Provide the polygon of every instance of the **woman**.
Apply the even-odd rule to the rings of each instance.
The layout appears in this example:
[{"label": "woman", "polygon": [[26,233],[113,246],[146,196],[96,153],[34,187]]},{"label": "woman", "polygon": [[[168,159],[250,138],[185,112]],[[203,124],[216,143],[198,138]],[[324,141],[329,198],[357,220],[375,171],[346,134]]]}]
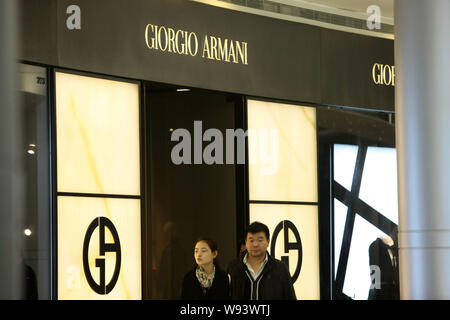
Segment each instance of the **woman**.
[{"label": "woman", "polygon": [[216,260],[218,253],[217,245],[214,240],[206,238],[200,238],[195,242],[194,257],[197,264],[195,268],[186,274],[183,280],[182,288],[181,299],[186,300],[222,300],[230,298],[229,278],[227,273],[220,269],[217,264]]}]

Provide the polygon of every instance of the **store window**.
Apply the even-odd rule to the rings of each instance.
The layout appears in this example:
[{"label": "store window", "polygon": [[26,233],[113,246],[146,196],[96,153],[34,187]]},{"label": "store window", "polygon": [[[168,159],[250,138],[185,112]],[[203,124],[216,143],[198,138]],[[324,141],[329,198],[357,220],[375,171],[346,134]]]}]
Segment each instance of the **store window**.
[{"label": "store window", "polygon": [[[332,264],[332,295],[334,299],[354,299],[358,300],[399,299],[397,230],[398,220],[397,178],[394,117],[391,113],[375,111],[366,112],[348,109],[328,108],[318,108],[319,131],[319,167],[324,176],[320,180],[321,185],[322,209],[321,214],[326,215],[329,209],[330,217]],[[330,172],[329,179],[325,178],[327,170]]]},{"label": "store window", "polygon": [[51,219],[50,210],[50,148],[49,125],[49,113],[47,91],[48,84],[47,79],[47,70],[42,67],[24,64],[19,64],[20,88],[20,113],[24,126],[22,138],[22,149],[25,156],[25,174],[24,178],[25,194],[25,215],[23,220],[22,241],[23,246],[20,259],[23,267],[24,285],[23,298],[32,300],[37,299],[51,299],[51,254],[50,245],[51,241],[50,224]]},{"label": "store window", "polygon": [[[396,150],[392,148],[368,147],[362,167],[363,171],[359,193],[351,200],[340,197],[342,193],[337,192],[334,199],[335,205],[335,257],[339,257],[342,241],[342,234],[352,232],[352,238],[344,281],[343,293],[354,299],[362,300],[388,294],[395,298],[395,292],[383,293],[394,288],[383,280],[395,281],[398,285],[398,279],[393,278],[399,275],[386,273],[398,272],[396,243],[394,243],[395,238],[392,234],[398,224],[397,183],[396,156]],[[334,161],[335,185],[339,184],[339,188],[345,188],[345,193],[351,193],[351,185],[342,186],[339,182],[344,182],[343,177],[349,175],[348,167],[355,167],[358,150],[358,146],[340,145],[334,145]],[[382,265],[371,264],[379,260],[381,255],[379,247],[385,247],[394,255],[389,257],[393,268],[385,269]],[[353,231],[344,225],[349,216],[349,205],[355,207],[355,213]]]}]

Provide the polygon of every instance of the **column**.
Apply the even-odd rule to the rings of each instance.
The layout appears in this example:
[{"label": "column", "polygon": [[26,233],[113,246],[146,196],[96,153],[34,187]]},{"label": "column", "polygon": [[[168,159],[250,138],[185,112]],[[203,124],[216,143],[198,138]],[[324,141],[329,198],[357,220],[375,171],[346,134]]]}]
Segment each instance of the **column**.
[{"label": "column", "polygon": [[398,155],[399,193],[399,246],[400,290],[402,299],[450,299],[450,226],[450,57],[450,0],[395,0],[395,38],[396,94],[395,101],[397,117],[396,134]]},{"label": "column", "polygon": [[17,87],[16,82],[17,77],[16,64],[16,50],[15,45],[18,33],[16,27],[16,0],[0,0],[0,134],[0,257],[0,299],[21,299],[21,281],[22,277],[20,255],[22,234],[21,225],[24,207],[24,172],[23,163],[26,150],[23,146],[21,135],[23,129],[20,117],[16,94]]}]

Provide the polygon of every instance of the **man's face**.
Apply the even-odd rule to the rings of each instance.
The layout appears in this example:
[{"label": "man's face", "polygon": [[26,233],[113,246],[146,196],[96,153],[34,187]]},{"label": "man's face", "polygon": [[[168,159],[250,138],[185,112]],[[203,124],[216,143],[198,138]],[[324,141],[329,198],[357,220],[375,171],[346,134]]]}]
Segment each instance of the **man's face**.
[{"label": "man's face", "polygon": [[264,255],[265,255],[269,242],[264,232],[260,232],[256,233],[253,233],[255,234],[249,233],[247,234],[246,243],[246,248],[250,256],[255,257],[260,257]]}]

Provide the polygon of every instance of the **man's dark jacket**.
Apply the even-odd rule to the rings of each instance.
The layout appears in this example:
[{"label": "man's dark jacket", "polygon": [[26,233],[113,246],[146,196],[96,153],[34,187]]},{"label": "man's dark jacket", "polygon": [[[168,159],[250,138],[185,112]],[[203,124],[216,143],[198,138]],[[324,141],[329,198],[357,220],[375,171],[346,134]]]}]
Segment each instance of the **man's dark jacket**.
[{"label": "man's dark jacket", "polygon": [[239,263],[234,264],[230,269],[231,281],[231,297],[235,300],[296,300],[296,297],[291,277],[287,267],[284,263],[270,256],[267,251],[268,260],[263,270],[256,280],[254,280],[243,260],[247,251],[244,251],[239,259]]}]

